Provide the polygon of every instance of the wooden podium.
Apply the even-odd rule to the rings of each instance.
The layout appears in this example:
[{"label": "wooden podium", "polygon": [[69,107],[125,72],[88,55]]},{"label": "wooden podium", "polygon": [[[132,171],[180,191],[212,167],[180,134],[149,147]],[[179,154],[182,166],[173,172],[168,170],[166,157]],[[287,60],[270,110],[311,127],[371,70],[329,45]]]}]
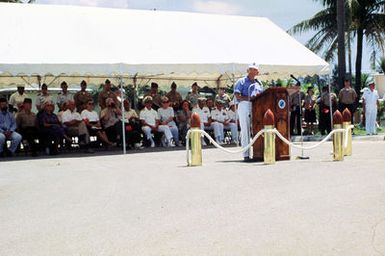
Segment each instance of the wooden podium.
[{"label": "wooden podium", "polygon": [[[274,113],[275,121],[275,128],[287,139],[289,139],[290,124],[289,113],[289,94],[286,88],[277,87],[275,88],[270,88],[263,92],[262,94],[258,95],[252,103],[252,130],[253,136],[259,132],[260,130],[264,128],[263,119],[265,113],[269,108]],[[289,146],[277,137],[276,138],[276,160],[290,160],[290,153]],[[256,161],[264,161],[264,140],[261,135],[253,146],[253,159]]]}]

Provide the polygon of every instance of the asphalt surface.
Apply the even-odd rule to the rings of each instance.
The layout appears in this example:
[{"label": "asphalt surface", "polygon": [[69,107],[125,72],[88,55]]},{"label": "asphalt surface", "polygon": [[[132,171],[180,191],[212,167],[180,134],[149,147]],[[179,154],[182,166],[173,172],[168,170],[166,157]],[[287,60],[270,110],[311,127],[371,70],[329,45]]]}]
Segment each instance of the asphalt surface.
[{"label": "asphalt surface", "polygon": [[[301,151],[293,150],[291,161],[284,161],[268,166],[258,163],[245,163],[240,161],[240,154],[227,154],[215,149],[204,149],[203,154],[203,167],[186,167],[186,152],[182,150],[176,151],[143,153],[137,154],[25,160],[0,162],[0,255],[327,255],[385,255],[385,144],[384,140],[366,141],[354,140],[353,145],[353,155],[340,162],[334,162],[331,155],[332,145],[328,142],[314,150],[303,152],[310,160],[296,160],[296,156],[301,155]],[[307,147],[315,142],[306,142]]]}]

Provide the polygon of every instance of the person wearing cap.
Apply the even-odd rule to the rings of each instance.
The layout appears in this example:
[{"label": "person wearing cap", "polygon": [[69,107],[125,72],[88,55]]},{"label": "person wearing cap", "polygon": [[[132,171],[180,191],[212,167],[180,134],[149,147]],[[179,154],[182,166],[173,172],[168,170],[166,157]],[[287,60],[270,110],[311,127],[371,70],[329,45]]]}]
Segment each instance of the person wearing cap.
[{"label": "person wearing cap", "polygon": [[211,112],[214,108],[215,110],[215,107],[214,100],[210,97],[209,96],[206,100],[206,106],[210,111]]},{"label": "person wearing cap", "polygon": [[153,82],[151,84],[151,88],[149,92],[144,95],[144,97],[149,96],[151,96],[152,100],[152,107],[155,111],[156,110],[161,107],[161,96],[158,91],[158,87],[159,87],[157,83]]},{"label": "person wearing cap", "polygon": [[[241,78],[235,83],[234,96],[237,100],[239,102],[238,107],[238,113],[240,125],[241,133],[241,143],[242,147],[246,147],[249,144],[251,135],[250,131],[251,125],[251,100],[261,93],[263,92],[263,87],[261,82],[256,78],[259,73],[259,67],[253,64],[248,67],[247,72],[247,76]],[[244,161],[250,161],[250,150],[245,150],[247,151],[243,152]]]},{"label": "person wearing cap", "polygon": [[182,146],[179,140],[179,131],[177,126],[175,122],[175,115],[174,110],[171,106],[170,108],[170,103],[169,99],[165,96],[164,95],[161,99],[162,103],[162,107],[158,109],[158,115],[160,119],[160,124],[168,126],[171,132],[176,146]]},{"label": "person wearing cap", "polygon": [[62,91],[58,93],[56,102],[58,107],[59,111],[65,111],[65,107],[64,105],[70,100],[74,100],[74,99],[73,95],[69,92],[68,91],[68,84],[64,81],[60,84]]},{"label": "person wearing cap", "polygon": [[313,129],[314,127],[314,123],[316,123],[316,110],[315,112],[316,98],[314,94],[313,87],[314,86],[309,86],[307,90],[307,93],[304,99],[304,110],[305,108],[304,115],[304,119],[307,125],[311,124],[310,125],[310,129],[309,134],[314,135]]},{"label": "person wearing cap", "polygon": [[[227,111],[228,121],[229,119],[229,124],[232,135],[232,141],[237,144],[240,142],[238,142],[239,136],[238,134],[239,118],[235,110],[235,106],[234,101],[230,101],[229,103],[229,107]],[[229,128],[224,127],[227,129]]]},{"label": "person wearing cap", "polygon": [[366,134],[369,135],[373,135],[377,134],[377,129],[376,122],[377,114],[378,102],[379,96],[377,91],[375,88],[375,83],[373,79],[369,79],[366,84],[369,89],[364,91],[363,95],[362,96],[362,102],[365,114],[365,126]]},{"label": "person wearing cap", "polygon": [[215,97],[215,101],[219,100],[224,102],[224,103],[223,107],[226,108],[228,107],[229,103],[231,100],[229,96],[225,93],[225,88],[222,87],[218,89],[218,93]]},{"label": "person wearing cap", "polygon": [[150,96],[146,96],[143,101],[143,102],[145,106],[141,112],[140,113],[140,119],[142,123],[142,129],[145,135],[146,139],[150,144],[151,147],[155,147],[155,143],[152,136],[152,133],[156,132],[160,132],[164,134],[167,146],[169,147],[173,147],[175,146],[172,141],[173,136],[170,130],[168,125],[166,125],[160,124],[160,119],[158,113],[152,107],[153,102],[152,101],[152,97]]},{"label": "person wearing cap", "polygon": [[207,106],[207,101],[205,97],[199,97],[198,99],[198,103],[196,106],[192,108],[192,112],[194,113],[194,112],[199,114],[201,122],[201,129],[204,130],[209,131],[213,130],[213,128],[211,124],[212,120],[211,119],[211,112],[209,108]]},{"label": "person wearing cap", "polygon": [[357,98],[357,94],[355,90],[351,87],[350,77],[346,76],[344,80],[344,88],[341,89],[338,95],[339,103],[339,109],[341,113],[347,108],[351,113],[351,121],[353,124],[353,118],[355,110],[355,103]]},{"label": "person wearing cap", "polygon": [[301,91],[300,83],[293,80],[292,81],[292,85],[295,90],[295,92],[289,96],[290,108],[290,134],[293,135],[297,135],[301,134],[302,124],[301,110],[303,101],[305,97],[305,93]]},{"label": "person wearing cap", "polygon": [[170,87],[171,89],[166,95],[170,102],[170,106],[175,110],[173,111],[177,111],[180,109],[182,101],[183,101],[181,94],[176,90],[177,88],[177,86],[175,82],[173,82]]},{"label": "person wearing cap", "polygon": [[16,130],[16,121],[14,115],[10,112],[8,110],[8,104],[6,99],[4,98],[0,98],[0,155],[3,155],[4,147],[6,143],[7,139],[11,141],[11,144],[9,148],[9,152],[10,156],[13,156],[16,150],[22,139],[22,137]]},{"label": "person wearing cap", "polygon": [[35,104],[38,111],[40,112],[43,110],[43,106],[45,102],[51,101],[52,102],[53,100],[51,96],[48,92],[48,88],[47,84],[43,83],[41,87],[41,91],[40,92],[37,96],[36,98],[36,102]]},{"label": "person wearing cap", "polygon": [[216,136],[216,142],[219,144],[224,144],[224,129],[229,129],[231,132],[232,140],[235,141],[237,140],[237,127],[234,123],[230,123],[229,116],[228,118],[227,112],[223,107],[224,103],[226,103],[221,100],[217,100],[216,103],[216,107],[215,109],[211,111],[212,125],[214,132]]},{"label": "person wearing cap", "polygon": [[93,100],[92,95],[86,90],[87,88],[87,84],[85,80],[82,80],[80,84],[81,90],[76,93],[75,94],[73,98],[74,98],[75,103],[77,112],[81,113],[86,107],[86,104],[91,100]]},{"label": "person wearing cap", "polygon": [[25,86],[22,84],[18,85],[17,86],[17,91],[10,96],[9,101],[10,109],[16,109],[19,111],[22,109],[23,105],[24,99],[28,97],[28,96],[25,92]]},{"label": "person wearing cap", "polygon": [[198,98],[200,98],[199,91],[199,87],[197,83],[195,81],[191,86],[191,92],[188,92],[188,93],[185,99],[190,102],[191,106],[195,107],[198,103]]},{"label": "person wearing cap", "polygon": [[19,112],[16,117],[16,122],[17,130],[22,136],[23,140],[26,140],[31,150],[32,156],[37,156],[38,146],[36,142],[37,139],[39,139],[39,133],[37,119],[36,114],[31,111],[32,107],[32,100],[29,98],[25,98],[23,102],[23,107],[22,111]]},{"label": "person wearing cap", "polygon": [[98,98],[98,102],[101,110],[104,110],[102,109],[106,108],[106,99],[109,98],[113,99],[116,105],[117,104],[118,104],[117,98],[115,94],[115,93],[112,92],[111,87],[112,85],[110,80],[108,78],[103,85],[103,90],[99,93]]}]

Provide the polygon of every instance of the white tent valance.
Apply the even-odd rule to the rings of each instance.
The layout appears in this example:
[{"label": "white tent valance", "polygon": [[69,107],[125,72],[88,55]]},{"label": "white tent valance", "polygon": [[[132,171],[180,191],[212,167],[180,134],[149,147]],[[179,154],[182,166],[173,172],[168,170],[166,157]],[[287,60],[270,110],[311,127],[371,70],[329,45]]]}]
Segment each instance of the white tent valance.
[{"label": "white tent valance", "polygon": [[45,76],[45,74],[81,77],[82,76],[115,76],[124,75],[128,79],[138,78],[142,79],[151,78],[165,81],[180,80],[199,80],[211,85],[226,83],[244,74],[248,65],[253,62],[258,63],[265,78],[287,77],[291,74],[298,76],[329,73],[329,65],[323,60],[294,39],[268,19],[264,18],[161,11],[147,11],[137,10],[27,4],[14,4],[0,3],[0,23],[2,27],[2,40],[0,40],[0,86],[4,86],[13,78],[31,76],[32,81],[36,75]]}]

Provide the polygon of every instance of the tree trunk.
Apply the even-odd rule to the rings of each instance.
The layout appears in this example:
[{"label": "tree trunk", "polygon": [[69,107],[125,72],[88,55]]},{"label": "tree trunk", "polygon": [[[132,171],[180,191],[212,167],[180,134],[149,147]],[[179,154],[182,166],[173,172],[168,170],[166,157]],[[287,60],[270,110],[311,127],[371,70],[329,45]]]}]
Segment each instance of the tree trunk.
[{"label": "tree trunk", "polygon": [[348,68],[350,76],[352,75],[352,58],[351,41],[351,36],[349,31],[347,34],[347,41],[348,51],[347,49],[348,53]]},{"label": "tree trunk", "polygon": [[356,57],[355,74],[356,75],[355,82],[355,88],[358,95],[360,95],[360,91],[362,86],[361,83],[361,75],[362,61],[363,41],[363,30],[364,29],[361,28],[357,29],[357,53]]},{"label": "tree trunk", "polygon": [[338,39],[338,88],[339,90],[343,88],[344,84],[344,79],[346,72],[345,41],[345,1],[343,0],[337,0],[337,17]]}]

